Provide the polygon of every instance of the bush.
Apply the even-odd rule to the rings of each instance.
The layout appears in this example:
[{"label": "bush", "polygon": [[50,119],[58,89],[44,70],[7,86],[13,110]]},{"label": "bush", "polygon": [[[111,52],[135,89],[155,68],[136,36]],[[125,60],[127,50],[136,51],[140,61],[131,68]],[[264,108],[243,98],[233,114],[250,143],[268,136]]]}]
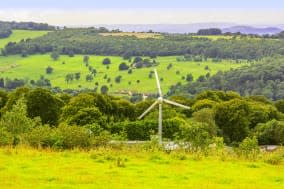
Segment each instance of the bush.
[{"label": "bush", "polygon": [[55,129],[55,132],[53,136],[51,136],[53,141],[54,141],[53,146],[53,147],[57,148],[70,149],[77,147],[85,148],[90,147],[91,143],[91,135],[88,129],[87,129],[83,127],[73,126],[69,126],[65,124],[61,124],[58,128]]},{"label": "bush", "polygon": [[237,148],[237,152],[239,155],[249,159],[256,159],[256,158],[259,154],[260,153],[260,149],[258,145],[258,142],[256,137],[251,138],[247,137],[241,142],[238,149]]},{"label": "bush", "polygon": [[54,130],[50,127],[47,125],[43,126],[40,126],[35,128],[28,133],[27,132],[24,136],[26,142],[30,145],[34,147],[52,147],[56,141],[55,142],[52,136],[54,135]]},{"label": "bush", "polygon": [[266,123],[262,123],[258,124],[254,131],[255,131],[255,135],[256,135],[261,145],[283,145],[284,143],[284,122],[276,121],[277,120],[272,120]]},{"label": "bush", "polygon": [[189,122],[191,123],[186,124],[181,127],[181,131],[178,136],[178,139],[182,141],[184,143],[189,143],[189,149],[194,152],[201,151],[207,152],[205,151],[207,151],[212,140],[208,131],[208,125],[205,123],[193,122]]},{"label": "bush", "polygon": [[13,141],[13,137],[11,133],[8,132],[6,128],[2,127],[0,127],[0,146],[12,145]]}]

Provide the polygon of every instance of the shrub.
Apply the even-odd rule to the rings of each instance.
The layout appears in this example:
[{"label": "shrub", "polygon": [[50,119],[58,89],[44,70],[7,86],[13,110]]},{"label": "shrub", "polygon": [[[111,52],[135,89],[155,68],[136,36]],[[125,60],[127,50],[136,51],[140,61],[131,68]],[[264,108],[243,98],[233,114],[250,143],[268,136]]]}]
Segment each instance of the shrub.
[{"label": "shrub", "polygon": [[194,152],[201,151],[199,150],[206,152],[208,149],[211,142],[211,138],[209,133],[208,130],[208,125],[205,123],[194,122],[190,122],[190,123],[185,124],[181,127],[181,131],[178,136],[179,137],[177,138],[183,142],[189,143],[189,149]]},{"label": "shrub", "polygon": [[55,132],[53,136],[52,137],[54,142],[53,146],[57,148],[70,149],[77,147],[85,148],[90,147],[91,143],[91,136],[89,132],[86,128],[82,127],[74,126],[69,126],[65,124],[61,124],[58,128],[55,129]]},{"label": "shrub", "polygon": [[34,147],[52,147],[55,142],[52,137],[54,133],[54,130],[50,127],[47,125],[43,126],[40,126],[35,128],[28,133],[26,133],[24,139],[25,137],[26,142],[28,142],[28,144]]},{"label": "shrub", "polygon": [[257,159],[255,158],[259,155],[260,151],[258,144],[257,138],[255,137],[251,138],[247,137],[241,142],[237,151],[239,155],[249,159]]},{"label": "shrub", "polygon": [[256,135],[261,145],[283,145],[284,143],[284,122],[276,121],[277,120],[272,120],[266,123],[262,123],[258,124],[254,131],[255,131],[255,135]]},{"label": "shrub", "polygon": [[13,138],[12,134],[8,132],[6,128],[2,127],[0,127],[0,146],[11,145],[13,142]]}]

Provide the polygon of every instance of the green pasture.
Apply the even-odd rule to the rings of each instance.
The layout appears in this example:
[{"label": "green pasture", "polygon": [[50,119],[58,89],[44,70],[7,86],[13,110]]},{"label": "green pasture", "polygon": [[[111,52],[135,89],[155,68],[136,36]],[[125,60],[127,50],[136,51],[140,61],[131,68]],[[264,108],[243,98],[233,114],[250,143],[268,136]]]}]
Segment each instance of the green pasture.
[{"label": "green pasture", "polygon": [[[56,61],[52,60],[49,54],[44,55],[35,55],[26,57],[16,56],[0,57],[0,71],[1,77],[13,79],[14,78],[23,79],[36,80],[43,76],[51,81],[53,87],[57,86],[64,89],[95,88],[95,83],[98,82],[100,86],[105,85],[109,86],[110,92],[122,91],[123,90],[141,92],[152,92],[156,91],[156,85],[154,77],[150,79],[149,74],[154,68],[149,68],[133,69],[133,73],[129,75],[127,71],[119,71],[119,64],[125,61],[128,65],[132,64],[118,56],[99,56],[91,55],[89,61],[90,65],[97,70],[97,74],[93,81],[89,82],[86,81],[86,76],[90,72],[83,62],[83,55],[75,55],[74,57],[62,56]],[[194,62],[192,61],[178,62],[175,56],[171,56],[167,57],[159,57],[155,60],[160,64],[157,67],[159,75],[163,80],[161,83],[163,91],[165,92],[173,85],[179,82],[183,83],[187,82],[181,78],[191,73],[196,80],[201,75],[205,75],[209,72],[211,76],[220,70],[229,70],[232,68],[237,68],[246,64],[247,63],[235,63],[230,60],[224,60],[221,62],[215,63],[210,60],[203,62]],[[65,82],[65,76],[69,73],[75,73],[80,71],[81,75],[80,80],[69,83]],[[102,62],[105,57],[108,57],[112,60],[108,70]],[[55,71],[51,74],[46,74],[46,69],[50,65]],[[114,78],[120,75],[122,76],[121,83],[116,83]],[[112,80],[109,84],[104,77],[105,75]],[[167,67],[170,63],[173,65],[171,69],[167,71]],[[204,70],[207,65],[210,70]],[[181,74],[176,74],[178,70]],[[136,83],[138,79],[140,82]]]},{"label": "green pasture", "polygon": [[148,188],[146,189],[172,188],[187,189],[187,188],[210,189],[243,189],[247,188],[254,189],[283,189],[284,183],[284,164],[272,165],[260,160],[253,161],[237,159],[229,159],[211,156],[208,157],[188,154],[181,152],[163,153],[165,152],[152,152],[140,150],[116,150],[106,149],[102,150],[82,151],[78,150],[68,151],[36,150],[28,148],[0,148],[0,175],[1,189],[40,189],[44,188],[71,189],[83,188],[110,189],[133,189]]},{"label": "green pasture", "polygon": [[18,42],[24,39],[30,38],[30,39],[34,38],[39,37],[48,33],[48,31],[41,31],[25,30],[13,30],[13,32],[11,36],[7,38],[1,39],[0,40],[0,49],[4,47],[7,43],[12,42]]}]

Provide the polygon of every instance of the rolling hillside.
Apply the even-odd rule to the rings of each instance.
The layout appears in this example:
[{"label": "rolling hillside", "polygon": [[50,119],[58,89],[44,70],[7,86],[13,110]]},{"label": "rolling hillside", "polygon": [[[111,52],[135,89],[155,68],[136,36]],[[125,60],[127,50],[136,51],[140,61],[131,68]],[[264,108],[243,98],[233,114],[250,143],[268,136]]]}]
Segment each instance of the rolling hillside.
[{"label": "rolling hillside", "polygon": [[[76,55],[75,57],[61,56],[57,61],[53,61],[49,54],[44,55],[35,55],[24,58],[20,56],[16,56],[0,57],[0,69],[1,77],[13,79],[13,78],[33,80],[38,80],[42,76],[50,80],[53,87],[57,86],[63,89],[95,88],[96,87],[95,83],[98,82],[99,88],[103,85],[108,85],[110,92],[125,90],[141,92],[154,92],[156,89],[154,77],[150,79],[149,74],[154,68],[149,68],[133,69],[133,73],[129,75],[128,71],[119,71],[119,63],[126,62],[129,66],[130,63],[117,56],[109,56],[111,63],[108,68],[101,63],[106,56],[90,56],[89,65],[98,71],[92,82],[86,82],[86,77],[90,72],[83,62],[83,55]],[[170,87],[179,82],[186,83],[185,77],[191,73],[196,80],[201,75],[205,75],[209,72],[211,76],[220,70],[227,70],[239,67],[245,64],[237,64],[230,61],[223,61],[218,63],[214,63],[210,60],[203,62],[194,62],[192,61],[178,62],[175,56],[170,56],[166,57],[159,57],[155,60],[160,64],[157,67],[160,77],[162,80],[162,85],[164,92],[167,92]],[[64,77],[71,72],[73,74],[79,72],[81,76],[79,80],[75,80],[67,84]],[[46,74],[46,67],[51,66],[54,70],[52,74]],[[116,83],[114,79],[118,76],[122,76],[120,83]],[[172,63],[172,68],[168,70],[167,66]],[[209,70],[204,69],[208,65]]]},{"label": "rolling hillside", "polygon": [[22,40],[22,39],[26,39],[30,38],[31,39],[39,37],[44,35],[48,33],[50,31],[42,31],[26,30],[13,30],[13,32],[11,36],[7,38],[1,39],[0,40],[0,49],[5,47],[6,44],[10,42],[18,42]]}]

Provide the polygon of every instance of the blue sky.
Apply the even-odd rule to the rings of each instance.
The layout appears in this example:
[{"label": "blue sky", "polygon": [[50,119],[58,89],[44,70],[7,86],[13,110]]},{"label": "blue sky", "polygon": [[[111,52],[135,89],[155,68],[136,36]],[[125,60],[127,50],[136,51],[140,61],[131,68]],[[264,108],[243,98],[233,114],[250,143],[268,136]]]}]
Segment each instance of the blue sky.
[{"label": "blue sky", "polygon": [[74,9],[81,8],[92,9],[113,8],[117,8],[121,9],[126,8],[238,8],[255,9],[280,8],[284,8],[284,0],[236,0],[232,1],[228,0],[111,0],[49,0],[7,0],[0,3],[2,4],[0,9],[9,8],[30,8],[28,9],[36,8],[40,8],[49,9],[53,8],[68,9]]}]

